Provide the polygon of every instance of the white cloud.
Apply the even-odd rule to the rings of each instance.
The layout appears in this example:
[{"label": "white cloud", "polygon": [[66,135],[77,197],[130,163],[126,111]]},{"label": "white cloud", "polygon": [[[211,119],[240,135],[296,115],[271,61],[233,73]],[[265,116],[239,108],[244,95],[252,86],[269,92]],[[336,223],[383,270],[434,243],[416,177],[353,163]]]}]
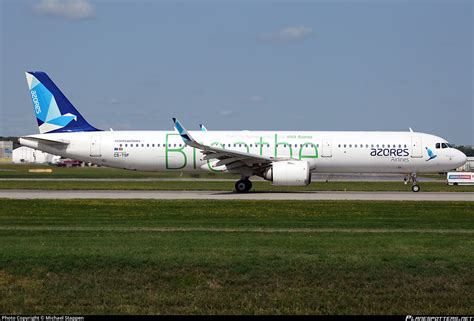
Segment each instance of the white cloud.
[{"label": "white cloud", "polygon": [[249,101],[252,102],[256,103],[263,102],[264,100],[264,98],[260,96],[256,95],[249,97]]},{"label": "white cloud", "polygon": [[88,0],[42,0],[33,7],[35,11],[41,14],[63,17],[64,18],[75,20],[89,19],[95,17],[95,7],[90,4]]},{"label": "white cloud", "polygon": [[280,42],[295,42],[304,40],[314,35],[314,33],[311,27],[303,26],[292,26],[281,29],[278,32],[261,34],[258,38],[263,41]]},{"label": "white cloud", "polygon": [[121,104],[122,102],[121,100],[115,97],[111,97],[107,98],[100,102],[101,103],[108,105],[114,105]]},{"label": "white cloud", "polygon": [[219,113],[221,116],[229,116],[233,114],[233,111],[231,110],[220,110]]}]

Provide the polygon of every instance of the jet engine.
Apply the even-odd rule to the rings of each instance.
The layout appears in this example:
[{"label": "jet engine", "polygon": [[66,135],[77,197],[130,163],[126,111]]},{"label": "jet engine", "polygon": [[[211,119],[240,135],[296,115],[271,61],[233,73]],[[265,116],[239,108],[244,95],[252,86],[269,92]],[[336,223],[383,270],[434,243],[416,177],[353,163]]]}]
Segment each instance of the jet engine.
[{"label": "jet engine", "polygon": [[263,178],[273,182],[273,185],[286,186],[302,186],[310,184],[311,180],[310,166],[307,161],[291,161],[283,161],[273,162],[271,166],[265,170],[263,174]]}]

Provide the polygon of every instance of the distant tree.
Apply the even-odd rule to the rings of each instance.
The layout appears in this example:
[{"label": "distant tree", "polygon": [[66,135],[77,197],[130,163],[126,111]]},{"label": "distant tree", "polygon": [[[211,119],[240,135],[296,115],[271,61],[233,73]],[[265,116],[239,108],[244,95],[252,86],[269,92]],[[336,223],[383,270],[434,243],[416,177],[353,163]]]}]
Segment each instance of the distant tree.
[{"label": "distant tree", "polygon": [[474,150],[473,146],[465,145],[454,146],[461,151],[469,157],[474,157]]},{"label": "distant tree", "polygon": [[0,136],[0,141],[12,141],[13,143],[13,149],[15,149],[21,146],[18,141],[18,138],[20,137],[10,136]]}]

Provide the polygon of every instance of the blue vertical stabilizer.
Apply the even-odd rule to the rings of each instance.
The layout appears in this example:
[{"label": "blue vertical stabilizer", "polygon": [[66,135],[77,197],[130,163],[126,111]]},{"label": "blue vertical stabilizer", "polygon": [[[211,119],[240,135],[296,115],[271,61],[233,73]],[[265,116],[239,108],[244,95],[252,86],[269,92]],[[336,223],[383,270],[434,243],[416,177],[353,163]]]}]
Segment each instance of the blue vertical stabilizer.
[{"label": "blue vertical stabilizer", "polygon": [[99,130],[90,125],[64,95],[48,76],[45,72],[25,72],[39,128],[40,133],[74,132],[87,131],[97,131]]}]

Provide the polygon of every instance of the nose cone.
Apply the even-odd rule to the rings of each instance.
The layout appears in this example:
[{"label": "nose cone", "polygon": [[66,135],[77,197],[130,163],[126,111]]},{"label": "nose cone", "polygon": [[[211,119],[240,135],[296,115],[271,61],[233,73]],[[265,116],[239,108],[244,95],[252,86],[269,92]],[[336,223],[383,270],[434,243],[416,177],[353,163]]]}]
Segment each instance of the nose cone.
[{"label": "nose cone", "polygon": [[458,150],[456,150],[455,161],[457,165],[457,167],[463,166],[467,161],[467,156],[462,152]]}]

